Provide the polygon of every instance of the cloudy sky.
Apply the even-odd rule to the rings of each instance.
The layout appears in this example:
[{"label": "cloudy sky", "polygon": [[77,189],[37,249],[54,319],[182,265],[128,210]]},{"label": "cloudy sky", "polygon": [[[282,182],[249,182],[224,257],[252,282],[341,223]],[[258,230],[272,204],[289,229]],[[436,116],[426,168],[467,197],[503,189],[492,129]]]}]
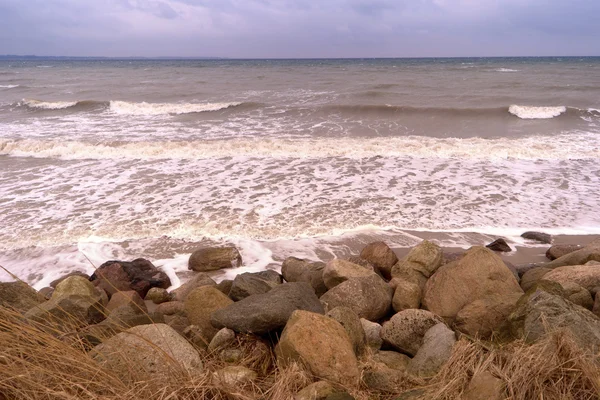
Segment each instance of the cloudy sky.
[{"label": "cloudy sky", "polygon": [[600,0],[175,0],[0,0],[0,54],[21,54],[84,56],[208,56],[242,58],[346,57],[484,56],[529,55],[600,55]]}]

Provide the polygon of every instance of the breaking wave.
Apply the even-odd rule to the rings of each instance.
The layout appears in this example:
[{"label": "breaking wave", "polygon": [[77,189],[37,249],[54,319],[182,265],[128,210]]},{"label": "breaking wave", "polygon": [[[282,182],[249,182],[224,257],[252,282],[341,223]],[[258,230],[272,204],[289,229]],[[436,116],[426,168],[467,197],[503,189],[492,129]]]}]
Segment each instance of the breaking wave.
[{"label": "breaking wave", "polygon": [[127,115],[146,115],[150,116],[172,114],[184,114],[217,111],[241,105],[242,103],[238,102],[220,103],[157,103],[137,102],[115,101],[110,101],[110,110],[116,114]]},{"label": "breaking wave", "polygon": [[508,112],[522,119],[550,119],[559,116],[567,111],[567,107],[561,106],[533,106],[511,105]]}]

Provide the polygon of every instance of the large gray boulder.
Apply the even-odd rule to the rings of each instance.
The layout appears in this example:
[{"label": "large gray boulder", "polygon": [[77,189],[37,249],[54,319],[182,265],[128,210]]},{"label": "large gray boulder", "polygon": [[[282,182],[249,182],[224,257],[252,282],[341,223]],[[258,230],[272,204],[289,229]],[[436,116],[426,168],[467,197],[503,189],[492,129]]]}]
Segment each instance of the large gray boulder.
[{"label": "large gray boulder", "polygon": [[391,269],[398,261],[396,254],[383,242],[374,242],[369,244],[361,251],[360,256],[363,259],[367,261],[387,279],[391,279]]},{"label": "large gray boulder", "polygon": [[396,314],[388,321],[384,323],[381,332],[381,337],[385,343],[400,351],[409,355],[414,356],[422,345],[423,337],[428,330],[432,327],[443,321],[440,317],[426,310],[412,309],[407,309]]},{"label": "large gray boulder", "polygon": [[199,249],[192,253],[188,262],[188,269],[200,272],[203,272],[217,270],[225,268],[235,268],[242,265],[242,258],[237,248],[233,247],[212,247]]},{"label": "large gray boulder", "polygon": [[416,354],[409,362],[408,367],[408,371],[416,375],[423,377],[430,377],[436,375],[442,367],[449,359],[452,353],[453,346],[456,342],[455,333],[443,323],[439,323],[427,330],[423,337],[423,342]]},{"label": "large gray boulder", "polygon": [[588,349],[595,354],[600,350],[600,319],[590,311],[569,301],[558,295],[553,294],[541,288],[532,288],[527,294],[520,299],[515,310],[508,318],[511,333],[518,338],[522,338],[528,343],[534,343],[551,331],[562,329],[570,332],[575,341],[582,347]]},{"label": "large gray boulder", "polygon": [[323,279],[326,287],[330,289],[352,278],[364,277],[376,275],[376,273],[372,270],[346,260],[336,258],[327,263],[323,271]]},{"label": "large gray boulder", "polygon": [[24,282],[16,281],[18,282],[0,282],[0,306],[18,311],[18,312],[23,313],[29,310],[39,304],[43,303],[45,300],[44,296],[40,294]]},{"label": "large gray boulder", "polygon": [[282,283],[282,277],[276,272],[271,270],[254,273],[244,273],[237,275],[234,279],[230,290],[229,295],[234,301],[238,301],[251,295],[265,293],[269,291],[274,287]]},{"label": "large gray boulder", "polygon": [[280,329],[284,327],[292,313],[296,310],[304,310],[324,314],[324,310],[312,287],[308,283],[300,282],[296,283],[286,283],[278,286],[266,293],[253,295],[245,298],[226,307],[213,312],[211,316],[211,324],[218,329],[226,327],[238,332],[261,334]]},{"label": "large gray boulder", "polygon": [[343,327],[335,320],[322,315],[306,311],[298,310],[293,313],[288,321],[275,350],[278,360],[284,365],[292,361],[299,361],[306,365],[314,376],[344,385],[355,386],[358,382],[359,377],[358,362],[351,341]]},{"label": "large gray boulder", "polygon": [[390,312],[393,294],[392,290],[389,286],[383,279],[376,275],[373,275],[365,277],[353,278],[342,283],[331,289],[321,297],[321,301],[326,311],[342,306],[348,307],[354,311],[359,317],[374,321],[378,320],[386,316]]},{"label": "large gray boulder", "polygon": [[321,262],[312,262],[308,260],[299,259],[294,257],[288,257],[282,264],[281,272],[284,278],[288,282],[306,282],[310,284],[318,297],[325,293],[328,289],[323,280],[323,271],[325,267],[325,263]]},{"label": "large gray boulder", "polygon": [[160,379],[169,376],[169,372],[173,372],[185,370],[189,373],[201,373],[203,365],[199,354],[191,344],[170,327],[164,324],[153,324],[136,326],[114,336],[94,348],[91,353],[92,357],[107,368],[125,379],[129,378],[133,380],[146,378],[150,376],[156,379]]},{"label": "large gray boulder", "polygon": [[476,246],[468,250],[460,260],[442,266],[426,283],[422,302],[423,307],[444,318],[447,323],[452,323],[460,310],[466,305],[476,300],[492,295],[522,294],[522,290],[513,274],[504,263],[501,258],[492,251],[484,247]]}]

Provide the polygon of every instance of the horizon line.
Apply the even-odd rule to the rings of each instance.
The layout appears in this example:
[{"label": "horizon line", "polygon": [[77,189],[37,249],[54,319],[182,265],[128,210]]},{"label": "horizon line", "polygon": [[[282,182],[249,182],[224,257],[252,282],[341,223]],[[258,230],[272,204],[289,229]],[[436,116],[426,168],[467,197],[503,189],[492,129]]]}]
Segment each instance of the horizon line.
[{"label": "horizon line", "polygon": [[479,59],[502,58],[599,58],[600,55],[542,55],[526,56],[522,55],[516,56],[420,56],[397,56],[375,57],[228,57],[206,56],[90,56],[38,55],[30,54],[26,55],[6,54],[0,54],[0,59],[20,58],[18,59],[29,58],[64,59],[103,59],[126,60],[226,60],[365,60],[388,59]]}]

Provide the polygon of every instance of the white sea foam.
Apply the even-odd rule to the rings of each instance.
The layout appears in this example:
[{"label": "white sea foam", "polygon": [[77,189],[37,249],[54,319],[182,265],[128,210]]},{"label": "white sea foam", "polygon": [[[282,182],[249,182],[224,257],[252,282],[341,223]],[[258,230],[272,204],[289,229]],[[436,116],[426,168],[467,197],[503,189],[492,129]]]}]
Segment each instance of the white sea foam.
[{"label": "white sea foam", "polygon": [[522,119],[550,119],[559,116],[567,111],[567,108],[563,106],[533,106],[511,105],[508,112]]},{"label": "white sea foam", "polygon": [[125,115],[141,115],[152,116],[172,114],[183,114],[216,111],[240,105],[241,103],[237,102],[221,103],[157,103],[137,102],[115,101],[110,101],[110,111],[116,114]]},{"label": "white sea foam", "polygon": [[65,109],[77,105],[77,101],[43,101],[31,99],[23,99],[22,104],[28,107],[33,108],[50,110],[54,110]]},{"label": "white sea foam", "polygon": [[488,139],[476,138],[461,139],[453,138],[433,138],[414,136],[387,138],[339,138],[289,139],[268,139],[245,138],[224,140],[190,141],[151,141],[104,143],[92,143],[75,141],[28,139],[22,140],[0,139],[0,154],[25,157],[74,159],[209,159],[229,157],[288,158],[318,158],[341,157],[357,159],[380,156],[387,157],[454,158],[497,160],[506,159],[522,159],[526,160],[547,159],[593,159],[600,158],[600,147],[592,144],[598,142],[598,135],[583,132],[575,134],[565,134],[552,137],[535,137]]},{"label": "white sea foam", "polygon": [[20,85],[16,84],[18,85],[0,85],[0,88],[9,89],[16,88],[20,86]]},{"label": "white sea foam", "polygon": [[500,68],[495,70],[497,72],[517,72],[520,70],[505,68]]}]

